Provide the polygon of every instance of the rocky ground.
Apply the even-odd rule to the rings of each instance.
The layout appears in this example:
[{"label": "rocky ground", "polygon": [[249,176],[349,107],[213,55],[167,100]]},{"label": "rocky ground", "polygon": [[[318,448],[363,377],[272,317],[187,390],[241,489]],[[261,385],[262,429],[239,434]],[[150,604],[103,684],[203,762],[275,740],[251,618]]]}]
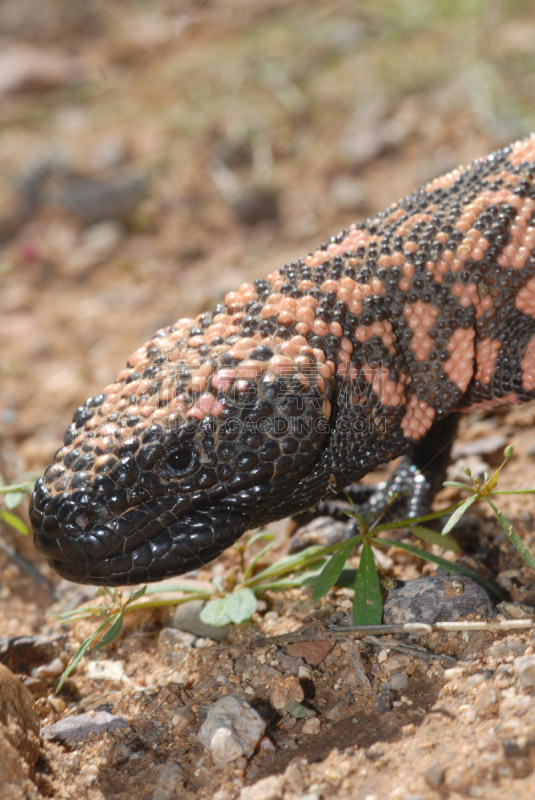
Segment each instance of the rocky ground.
[{"label": "rocky ground", "polygon": [[[321,2],[289,0],[136,3],[59,0],[8,0],[0,5],[0,472],[4,483],[36,478],[50,460],[77,405],[111,381],[129,355],[158,328],[214,305],[228,289],[310,251],[318,242],[439,174],[528,132],[534,127],[533,26],[530,4],[452,4]],[[131,613],[118,640],[82,661],[58,695],[54,691],[64,665],[93,627],[85,621],[63,627],[50,613],[93,600],[92,590],[58,581],[23,536],[3,524],[0,563],[0,734],[0,783],[12,798],[204,798],[253,800],[388,799],[532,797],[535,787],[535,636],[531,630],[432,631],[361,640],[326,629],[350,613],[351,591],[339,588],[313,604],[309,588],[262,596],[252,622],[232,627],[222,641],[169,608]],[[486,510],[475,506],[457,534],[464,563],[494,579],[504,592],[506,606],[479,594],[471,585],[395,548],[383,552],[382,567],[394,588],[388,601],[397,620],[439,609],[453,620],[532,618],[535,601],[535,579]],[[498,466],[505,443],[515,448],[499,485],[510,490],[535,486],[535,409],[532,405],[491,415],[467,414],[457,443],[450,478],[459,479],[466,464],[476,471]],[[535,551],[533,503],[529,497],[506,497],[499,506]],[[239,555],[233,550],[189,579],[202,586],[233,571]],[[292,525],[277,524],[275,559],[286,552]],[[406,598],[397,594],[416,578],[431,592]],[[11,548],[39,571],[39,583],[8,553]],[[274,638],[311,626],[314,632],[295,642]],[[459,499],[453,488],[438,497],[437,508]],[[222,765],[220,755],[233,751],[236,759]],[[226,697],[223,722],[214,717]],[[239,736],[228,730],[235,713]]]}]

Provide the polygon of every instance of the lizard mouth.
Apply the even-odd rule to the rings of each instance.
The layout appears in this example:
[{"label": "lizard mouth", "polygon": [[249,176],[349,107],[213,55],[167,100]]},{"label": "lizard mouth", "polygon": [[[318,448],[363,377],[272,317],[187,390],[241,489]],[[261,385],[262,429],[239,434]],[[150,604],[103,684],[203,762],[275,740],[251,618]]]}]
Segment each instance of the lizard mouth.
[{"label": "lizard mouth", "polygon": [[[47,559],[51,567],[63,577],[74,582],[109,586],[132,585],[160,580],[197,569],[215,558],[235,541],[249,526],[249,517],[222,505],[212,505],[206,511],[194,510],[184,513],[185,498],[169,497],[151,500],[104,523],[87,513],[79,514],[69,522],[61,522],[62,501],[60,496],[45,516],[38,511],[33,500],[31,509],[35,546]],[[38,516],[40,524],[34,525]]]}]

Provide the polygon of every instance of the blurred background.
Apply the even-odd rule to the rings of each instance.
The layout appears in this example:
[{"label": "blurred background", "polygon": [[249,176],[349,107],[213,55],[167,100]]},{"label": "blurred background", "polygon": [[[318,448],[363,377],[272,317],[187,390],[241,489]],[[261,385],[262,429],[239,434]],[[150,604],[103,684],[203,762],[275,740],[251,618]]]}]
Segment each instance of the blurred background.
[{"label": "blurred background", "polygon": [[213,306],[229,289],[307,253],[347,224],[375,212],[439,174],[529,133],[535,126],[535,16],[528,0],[333,0],[2,0],[0,7],[0,416],[4,481],[40,471],[50,461],[76,406],[113,380],[131,352],[160,327]]}]

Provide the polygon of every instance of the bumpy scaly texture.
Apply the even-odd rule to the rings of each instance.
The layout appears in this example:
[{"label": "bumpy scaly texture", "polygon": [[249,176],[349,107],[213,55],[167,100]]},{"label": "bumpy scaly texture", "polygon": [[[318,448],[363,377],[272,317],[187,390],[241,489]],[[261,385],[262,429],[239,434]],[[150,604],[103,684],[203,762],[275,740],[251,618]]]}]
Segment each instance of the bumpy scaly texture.
[{"label": "bumpy scaly texture", "polygon": [[159,331],[131,357],[116,381],[77,410],[53,463],[37,483],[30,510],[36,544],[57,571],[75,581],[113,585],[152,581],[191,570],[213,559],[247,529],[310,507],[387,461],[429,443],[446,415],[455,410],[532,399],[535,385],[535,137],[531,137],[435,180],[367,222],[351,226],[303,260],[289,264],[252,285],[243,284],[212,311]]}]

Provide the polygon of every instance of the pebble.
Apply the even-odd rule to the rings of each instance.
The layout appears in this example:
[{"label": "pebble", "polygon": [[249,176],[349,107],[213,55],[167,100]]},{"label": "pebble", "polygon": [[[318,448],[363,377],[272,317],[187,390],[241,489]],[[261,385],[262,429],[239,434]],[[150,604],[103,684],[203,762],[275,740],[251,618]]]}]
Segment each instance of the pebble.
[{"label": "pebble", "polygon": [[311,666],[316,666],[320,664],[331,651],[333,649],[334,643],[328,640],[318,640],[316,641],[301,642],[288,644],[286,649],[289,655],[301,657]]},{"label": "pebble", "polygon": [[445,768],[440,765],[439,762],[435,762],[425,771],[424,777],[426,784],[432,789],[437,789],[443,784],[444,780]]},{"label": "pebble", "polygon": [[86,673],[89,678],[95,680],[104,680],[119,681],[123,678],[125,670],[124,660],[114,660],[102,659],[97,661],[87,661],[86,666]]},{"label": "pebble", "polygon": [[42,733],[44,738],[51,741],[67,743],[83,740],[93,733],[99,733],[129,726],[128,720],[115,716],[106,711],[98,711],[83,714],[67,716],[56,722],[43,726]]},{"label": "pebble", "polygon": [[240,800],[281,800],[284,778],[281,774],[264,778],[252,785],[241,789],[240,796]]},{"label": "pebble", "polygon": [[422,622],[431,624],[438,621],[456,621],[471,614],[478,615],[484,618],[496,618],[496,612],[485,590],[469,578],[461,575],[452,575],[447,577],[435,576],[425,576],[409,581],[404,585],[390,590],[384,608],[384,624],[400,624],[412,622]]},{"label": "pebble", "polygon": [[308,720],[303,724],[302,733],[306,735],[316,735],[320,732],[321,724],[320,720],[316,717]]},{"label": "pebble", "polygon": [[50,205],[66,208],[80,218],[87,224],[93,224],[109,220],[117,220],[126,222],[147,193],[147,182],[145,178],[136,176],[128,176],[107,182],[94,180],[87,178],[71,178],[61,186],[61,191],[49,200]]},{"label": "pebble", "polygon": [[221,766],[242,756],[248,757],[252,755],[266,728],[266,723],[258,713],[243,699],[235,695],[229,695],[217,701],[210,710],[199,732],[200,741],[211,751],[215,764]]},{"label": "pebble", "polygon": [[32,676],[39,679],[53,678],[61,675],[65,667],[65,666],[61,658],[57,657],[48,663],[36,668],[32,670]]},{"label": "pebble", "polygon": [[200,614],[206,602],[202,600],[194,600],[177,606],[172,618],[171,626],[199,637],[210,639],[217,642],[222,642],[227,638],[230,632],[230,626],[213,626],[205,623],[200,620]]},{"label": "pebble", "polygon": [[285,710],[291,715],[297,719],[307,719],[312,718],[316,716],[316,712],[312,709],[308,708],[302,704],[294,701],[290,701],[285,705]]},{"label": "pebble", "polygon": [[272,706],[277,709],[284,709],[291,700],[299,704],[304,698],[304,691],[297,677],[293,676],[285,676],[287,677],[274,678],[270,686],[270,701]]},{"label": "pebble", "polygon": [[380,715],[388,712],[392,709],[393,699],[390,690],[381,691],[374,705],[375,711]]},{"label": "pebble", "polygon": [[4,665],[0,664],[0,779],[1,795],[5,798],[34,797],[35,789],[27,776],[39,758],[39,719],[31,693],[15,675]]},{"label": "pebble", "polygon": [[177,710],[171,720],[172,723],[175,727],[175,732],[180,733],[192,724],[195,720],[195,716],[189,707],[184,707]]},{"label": "pebble", "polygon": [[515,676],[517,678],[519,685],[526,689],[531,689],[535,688],[535,655],[525,655],[515,659],[513,664],[514,668]]},{"label": "pebble", "polygon": [[331,709],[325,713],[324,717],[330,721],[340,721],[347,718],[347,717],[351,716],[352,712],[350,708],[348,708],[347,704],[342,702],[337,704]]},{"label": "pebble", "polygon": [[408,683],[408,677],[406,673],[402,671],[397,671],[390,675],[389,682],[392,689],[396,691],[400,691],[406,687]]},{"label": "pebble", "polygon": [[167,666],[173,667],[178,662],[183,659],[189,649],[194,645],[195,637],[193,634],[174,628],[163,628],[158,637],[158,649],[161,660]]}]

